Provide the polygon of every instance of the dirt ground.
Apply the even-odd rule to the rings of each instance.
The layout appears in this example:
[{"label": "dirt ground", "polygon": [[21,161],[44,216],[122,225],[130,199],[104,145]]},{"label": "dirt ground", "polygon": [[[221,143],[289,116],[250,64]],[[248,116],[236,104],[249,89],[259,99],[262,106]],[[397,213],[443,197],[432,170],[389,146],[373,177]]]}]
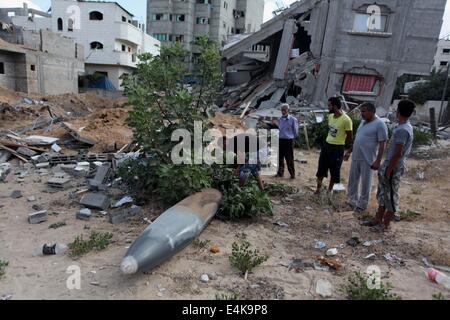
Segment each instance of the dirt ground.
[{"label": "dirt ground", "polygon": [[[433,294],[440,292],[448,299],[448,291],[426,279],[423,270],[422,257],[437,265],[450,266],[450,210],[448,198],[450,188],[448,173],[450,169],[449,144],[445,143],[434,154],[411,159],[401,189],[401,209],[419,212],[420,216],[412,221],[402,221],[394,224],[393,232],[382,235],[372,233],[359,225],[359,220],[350,212],[340,212],[345,199],[344,194],[335,194],[332,203],[325,196],[318,198],[313,196],[316,169],[319,151],[296,151],[296,159],[306,159],[308,164],[297,163],[299,178],[293,182],[287,179],[280,181],[299,187],[299,192],[288,199],[274,198],[274,215],[250,222],[225,222],[214,219],[198,239],[209,240],[209,246],[202,249],[191,245],[148,274],[125,276],[120,273],[119,265],[129,245],[149,225],[143,218],[155,219],[163,210],[151,205],[144,207],[142,214],[131,221],[116,225],[111,224],[98,212],[88,221],[75,220],[75,214],[80,208],[77,197],[70,197],[70,193],[85,187],[84,178],[74,179],[70,190],[50,193],[44,184],[52,175],[41,176],[31,167],[14,167],[15,176],[8,182],[0,184],[0,259],[10,262],[0,283],[0,296],[11,295],[13,299],[215,299],[216,294],[237,294],[240,299],[322,299],[315,293],[315,282],[320,279],[328,279],[333,285],[332,299],[346,299],[339,288],[354,271],[365,272],[368,266],[375,265],[381,269],[383,282],[390,282],[394,288],[393,292],[405,299],[432,299]],[[114,233],[113,243],[104,251],[94,251],[75,261],[66,255],[42,256],[37,254],[44,243],[70,243],[78,234],[88,235],[93,230]],[[269,260],[254,270],[246,280],[230,266],[228,259],[232,244],[243,235],[256,248],[270,256]],[[337,258],[344,266],[340,271],[297,270],[288,268],[293,259],[312,259],[325,254],[326,249],[314,249],[315,240],[323,241],[331,248],[338,248]],[[27,216],[35,203],[52,213],[47,222],[36,225],[27,224]],[[81,267],[81,290],[70,290],[66,288],[67,268],[72,265]],[[359,234],[362,242],[370,240],[384,240],[381,244],[366,247],[361,245],[354,248],[345,244],[355,233]],[[369,212],[374,214],[376,207],[375,196],[376,186],[375,182]],[[12,190],[20,190],[24,197],[17,199],[9,198]],[[64,220],[67,225],[57,229],[49,229],[49,225]],[[201,283],[200,276],[206,273],[214,276],[208,283]],[[119,190],[112,189],[107,192],[116,199],[122,196]],[[397,256],[400,260],[388,261],[382,256],[388,253]],[[215,255],[208,250],[211,245],[218,245],[221,251]],[[348,177],[349,163],[344,163],[343,177]],[[289,227],[281,227],[272,223],[280,219]],[[424,172],[424,180],[417,180],[417,172]],[[364,259],[371,253],[376,253],[375,260]],[[29,196],[36,196],[37,202],[27,202]],[[21,178],[20,173],[29,172]]]}]

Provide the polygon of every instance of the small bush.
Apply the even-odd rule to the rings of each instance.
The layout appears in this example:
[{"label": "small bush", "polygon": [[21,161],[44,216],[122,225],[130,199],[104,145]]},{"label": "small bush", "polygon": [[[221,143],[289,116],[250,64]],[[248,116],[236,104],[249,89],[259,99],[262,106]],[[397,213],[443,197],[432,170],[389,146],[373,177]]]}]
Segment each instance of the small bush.
[{"label": "small bush", "polygon": [[197,239],[194,240],[192,244],[197,249],[201,249],[201,250],[205,249],[210,245],[211,241],[209,240],[201,240],[197,238]]},{"label": "small bush", "polygon": [[296,187],[290,186],[283,184],[277,183],[273,183],[271,184],[266,184],[264,187],[266,193],[270,196],[282,196],[284,197],[298,192],[298,190]]},{"label": "small bush", "polygon": [[244,241],[240,244],[236,241],[232,245],[232,253],[229,259],[231,265],[239,270],[242,274],[249,273],[255,268],[269,259],[267,255],[260,255],[259,250],[256,249],[253,251],[250,250],[250,244],[248,241]]},{"label": "small bush", "polygon": [[8,261],[0,260],[0,279],[5,275],[5,271],[6,267],[10,264],[9,263]]},{"label": "small bush", "polygon": [[414,148],[425,145],[430,145],[432,142],[432,134],[421,130],[418,128],[414,127],[413,130],[414,135],[413,146]]},{"label": "small bush", "polygon": [[155,172],[156,170],[155,166],[152,165],[150,159],[130,159],[121,163],[118,167],[117,174],[128,187],[130,192],[134,196],[138,199],[144,199],[148,197],[154,189]]},{"label": "small bush", "polygon": [[242,188],[239,187],[238,182],[236,183],[230,186],[228,190],[223,190],[223,197],[218,210],[218,217],[220,218],[233,220],[234,219],[239,219],[252,218],[261,215],[273,216],[273,209],[272,204],[266,193],[260,190],[255,183],[251,183]]},{"label": "small bush", "polygon": [[421,214],[410,210],[406,210],[408,211],[404,211],[400,212],[400,216],[401,220],[409,221],[413,221],[418,219],[419,218]]},{"label": "small bush", "polygon": [[168,165],[160,165],[156,173],[155,187],[156,186],[155,191],[164,203],[169,205],[173,205],[187,197],[206,188],[210,188],[213,182],[211,170],[207,167],[198,165],[176,165],[170,164]]},{"label": "small bush", "polygon": [[436,293],[432,295],[432,300],[446,300],[445,296],[440,292],[438,293]]},{"label": "small bush", "polygon": [[215,298],[217,300],[238,300],[240,299],[240,295],[235,293],[224,293],[218,292],[220,293],[216,293]]},{"label": "small bush", "polygon": [[69,256],[73,258],[77,258],[82,256],[95,249],[99,251],[104,250],[109,245],[111,240],[113,236],[111,233],[100,233],[93,231],[90,236],[88,240],[84,240],[82,235],[76,237],[74,241],[68,244],[69,252]]},{"label": "small bush", "polygon": [[380,289],[369,289],[367,286],[368,277],[363,276],[360,272],[355,272],[354,275],[349,277],[347,283],[341,288],[341,292],[345,293],[348,299],[353,300],[401,300],[401,298],[395,294],[390,293],[392,287],[389,283],[387,284],[380,283]]},{"label": "small bush", "polygon": [[57,229],[61,227],[66,226],[66,222],[60,222],[52,224],[48,227],[51,229]]}]

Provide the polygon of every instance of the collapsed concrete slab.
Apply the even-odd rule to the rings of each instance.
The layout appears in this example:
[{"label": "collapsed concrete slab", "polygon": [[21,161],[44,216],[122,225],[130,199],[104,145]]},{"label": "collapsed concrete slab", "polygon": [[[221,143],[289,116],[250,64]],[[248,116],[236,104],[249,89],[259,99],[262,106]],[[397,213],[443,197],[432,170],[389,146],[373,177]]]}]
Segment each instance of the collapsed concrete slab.
[{"label": "collapsed concrete slab", "polygon": [[110,199],[106,195],[99,193],[88,193],[81,198],[80,204],[85,207],[88,208],[98,210],[105,210],[109,207],[110,203]]}]

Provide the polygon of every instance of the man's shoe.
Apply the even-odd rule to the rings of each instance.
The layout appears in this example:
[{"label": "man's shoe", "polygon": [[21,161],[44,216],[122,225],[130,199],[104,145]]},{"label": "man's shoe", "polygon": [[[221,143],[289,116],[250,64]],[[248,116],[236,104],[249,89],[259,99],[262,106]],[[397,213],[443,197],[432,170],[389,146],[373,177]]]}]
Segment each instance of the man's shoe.
[{"label": "man's shoe", "polygon": [[396,213],[394,216],[394,221],[396,222],[400,222],[401,221],[401,217],[399,213]]},{"label": "man's shoe", "polygon": [[364,221],[360,224],[363,226],[370,227],[374,227],[379,225],[382,223],[378,223],[380,222],[373,220],[369,220],[371,221]]},{"label": "man's shoe", "polygon": [[383,224],[379,224],[375,226],[370,228],[370,231],[377,233],[384,233],[387,229]]},{"label": "man's shoe", "polygon": [[290,178],[291,180],[295,180],[297,178],[295,176],[291,176]]},{"label": "man's shoe", "polygon": [[273,177],[276,178],[283,178],[283,175],[277,174]]}]

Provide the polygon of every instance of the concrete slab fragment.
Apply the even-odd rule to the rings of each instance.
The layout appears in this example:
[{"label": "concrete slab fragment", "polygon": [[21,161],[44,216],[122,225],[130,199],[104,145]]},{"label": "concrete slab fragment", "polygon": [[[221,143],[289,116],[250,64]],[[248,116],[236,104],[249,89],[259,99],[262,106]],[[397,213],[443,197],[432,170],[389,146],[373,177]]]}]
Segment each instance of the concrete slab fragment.
[{"label": "concrete slab fragment", "polygon": [[129,208],[125,209],[124,209],[109,213],[109,222],[113,224],[118,224],[126,221],[130,218],[134,216],[135,216],[141,212],[141,207],[134,205]]},{"label": "concrete slab fragment", "polygon": [[47,212],[48,211],[45,210],[41,211],[29,214],[28,218],[28,222],[31,224],[38,224],[47,221]]},{"label": "concrete slab fragment", "polygon": [[110,199],[105,195],[100,193],[88,193],[81,198],[80,204],[88,208],[92,209],[101,210],[101,211],[105,210],[109,207],[110,203]]}]

